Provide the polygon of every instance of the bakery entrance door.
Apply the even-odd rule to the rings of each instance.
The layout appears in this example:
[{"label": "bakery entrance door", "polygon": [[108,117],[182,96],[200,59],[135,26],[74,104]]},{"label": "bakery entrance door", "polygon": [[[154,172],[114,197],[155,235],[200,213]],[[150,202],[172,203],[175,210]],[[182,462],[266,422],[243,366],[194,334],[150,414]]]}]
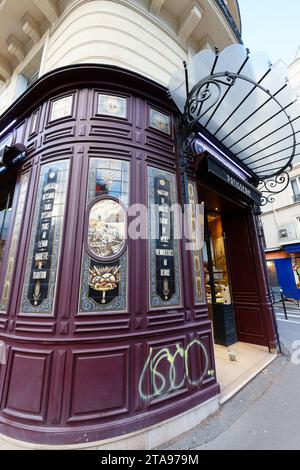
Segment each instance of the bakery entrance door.
[{"label": "bakery entrance door", "polygon": [[234,308],[232,300],[232,296],[228,262],[226,254],[226,242],[225,244],[226,235],[223,230],[222,215],[218,210],[210,210],[205,212],[205,241],[203,253],[204,260],[206,293],[208,305],[209,315],[213,325],[214,339],[215,343],[227,347],[237,342],[237,335]]}]

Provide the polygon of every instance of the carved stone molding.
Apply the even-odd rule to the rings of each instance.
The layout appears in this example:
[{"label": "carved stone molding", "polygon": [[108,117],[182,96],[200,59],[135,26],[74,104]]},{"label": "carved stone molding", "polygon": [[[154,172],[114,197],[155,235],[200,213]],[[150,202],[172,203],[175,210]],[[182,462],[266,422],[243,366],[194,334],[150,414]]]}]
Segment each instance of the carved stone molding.
[{"label": "carved stone molding", "polygon": [[26,13],[22,19],[21,21],[22,23],[22,28],[25,34],[26,34],[31,38],[34,43],[34,44],[38,43],[41,37],[39,26],[37,22],[32,16],[27,13]]}]

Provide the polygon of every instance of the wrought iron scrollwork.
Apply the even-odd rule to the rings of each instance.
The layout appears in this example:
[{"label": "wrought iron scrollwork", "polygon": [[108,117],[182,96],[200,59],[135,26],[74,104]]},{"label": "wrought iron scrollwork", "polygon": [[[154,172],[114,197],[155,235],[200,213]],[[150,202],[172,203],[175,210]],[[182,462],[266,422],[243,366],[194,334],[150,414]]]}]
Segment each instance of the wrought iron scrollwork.
[{"label": "wrought iron scrollwork", "polygon": [[[269,203],[273,203],[275,200],[274,196],[280,193],[285,190],[288,186],[290,181],[290,177],[288,171],[285,171],[271,179],[263,180],[259,181],[258,190],[262,193],[261,202],[261,206],[264,206]],[[291,170],[291,166],[287,169],[287,170]]]},{"label": "wrought iron scrollwork", "polygon": [[[209,76],[196,84],[189,94],[185,107],[184,114],[189,122],[193,125],[197,122],[215,106],[220,100],[222,96],[222,86],[231,87],[236,83],[236,77],[232,74],[226,72],[225,77],[219,77]],[[204,102],[211,100],[211,101],[203,113],[201,113]]]},{"label": "wrought iron scrollwork", "polygon": [[[188,165],[187,159],[189,154],[193,154],[192,145],[191,145],[195,137],[195,133],[194,131],[196,123],[212,108],[219,102],[222,96],[222,86],[231,87],[236,83],[236,78],[233,74],[227,73],[224,76],[216,78],[212,76],[209,76],[198,82],[190,92],[186,103],[184,112],[180,117],[178,121],[178,139],[179,159],[180,181],[181,187],[182,205],[187,204],[187,175],[186,173]],[[201,114],[203,103],[208,101],[211,100],[211,101],[204,111]],[[213,87],[215,91],[215,94],[212,89]]]},{"label": "wrought iron scrollwork", "polygon": [[[239,159],[239,164],[244,166],[250,173],[252,185],[256,187],[262,193],[261,206],[274,201],[274,196],[286,189],[289,183],[289,177],[288,173],[295,155],[296,141],[294,123],[291,119],[286,108],[291,105],[283,107],[277,95],[286,85],[273,94],[260,83],[255,81],[251,78],[241,74],[241,70],[248,59],[246,58],[238,73],[230,72],[214,72],[215,66],[218,59],[218,53],[216,53],[216,59],[210,74],[195,84],[193,88],[189,90],[188,70],[185,63],[186,83],[186,100],[183,112],[179,119],[178,128],[178,142],[182,200],[183,206],[187,201],[187,177],[188,161],[189,157],[194,155],[192,143],[195,138],[195,133],[199,125],[209,132],[208,126],[231,88],[238,82],[244,82],[252,86],[248,93],[217,128],[212,135],[217,140],[216,134],[225,126],[254,90],[260,90],[268,98],[257,109],[244,118],[240,124],[229,127],[225,136],[218,141],[223,145],[224,140],[234,133],[237,129],[267,103],[271,100],[278,107],[278,111],[273,117],[278,114],[284,117],[285,123],[282,127],[286,127],[291,131],[287,138],[292,138],[292,144],[285,148],[270,155],[277,154],[285,150],[291,150],[288,155],[284,155],[275,161],[279,166],[268,171],[265,167],[269,165],[269,159],[266,164],[263,156],[258,155],[251,165],[247,163],[252,156],[262,152],[263,148],[247,156],[239,157],[243,152],[265,138],[261,137],[256,141],[247,145],[235,154],[231,149],[240,142],[254,133],[259,126],[253,128],[230,145],[227,150],[231,153],[231,158]],[[282,139],[271,144],[268,149],[286,139]],[[281,128],[273,130],[270,134],[274,134]],[[269,116],[263,124],[273,118]],[[270,72],[271,68],[263,75],[265,76]]]}]

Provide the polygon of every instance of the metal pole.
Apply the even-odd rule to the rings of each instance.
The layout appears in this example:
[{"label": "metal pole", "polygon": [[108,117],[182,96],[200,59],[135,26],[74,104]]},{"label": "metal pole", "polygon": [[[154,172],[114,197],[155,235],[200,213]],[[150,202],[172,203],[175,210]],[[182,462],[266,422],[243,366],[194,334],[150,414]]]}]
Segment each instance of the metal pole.
[{"label": "metal pole", "polygon": [[287,320],[288,320],[288,316],[287,314],[285,301],[282,289],[280,290],[281,294],[281,299],[283,307],[285,318]]}]

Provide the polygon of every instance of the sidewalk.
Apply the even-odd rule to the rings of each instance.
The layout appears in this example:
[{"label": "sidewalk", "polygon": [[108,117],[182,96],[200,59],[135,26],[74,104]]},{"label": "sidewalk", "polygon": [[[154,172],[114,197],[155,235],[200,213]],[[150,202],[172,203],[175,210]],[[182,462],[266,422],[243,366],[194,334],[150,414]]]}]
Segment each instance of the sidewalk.
[{"label": "sidewalk", "polygon": [[[238,444],[239,438],[236,443],[237,447],[231,447],[225,440],[226,435],[231,428],[238,426],[240,433],[240,421],[246,413],[253,408],[262,397],[267,394],[274,383],[283,375],[288,363],[286,358],[279,356],[272,364],[247,385],[236,395],[222,406],[217,412],[191,431],[183,435],[178,439],[170,442],[160,449],[175,450],[189,450],[212,449],[216,448],[221,449],[231,448],[242,449]],[[248,438],[251,438],[252,431],[250,428]],[[255,432],[256,427],[254,424],[253,428]],[[257,432],[259,430],[257,425]]]},{"label": "sidewalk", "polygon": [[[300,365],[295,365],[286,356],[280,356],[230,400],[223,405],[218,412],[178,439],[166,444],[163,449],[173,450],[238,449],[300,449],[300,412],[299,401],[300,379]],[[291,349],[292,342],[300,337],[300,328],[288,322],[280,322],[281,340]]]}]

